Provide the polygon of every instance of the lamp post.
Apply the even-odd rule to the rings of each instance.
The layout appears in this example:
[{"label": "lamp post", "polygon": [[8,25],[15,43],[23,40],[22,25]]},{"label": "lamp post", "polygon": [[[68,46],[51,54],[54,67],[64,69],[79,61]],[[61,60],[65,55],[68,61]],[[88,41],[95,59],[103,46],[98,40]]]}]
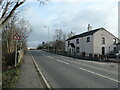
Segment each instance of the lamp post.
[{"label": "lamp post", "polygon": [[48,29],[48,52],[49,50],[49,26],[43,26]]}]

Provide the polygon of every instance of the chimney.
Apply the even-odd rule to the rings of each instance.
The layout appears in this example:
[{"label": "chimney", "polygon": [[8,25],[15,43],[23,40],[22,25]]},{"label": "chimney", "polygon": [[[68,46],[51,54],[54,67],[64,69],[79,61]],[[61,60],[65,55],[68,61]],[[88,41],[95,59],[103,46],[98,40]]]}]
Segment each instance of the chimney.
[{"label": "chimney", "polygon": [[89,23],[87,28],[89,32],[91,29],[92,31],[92,27]]}]

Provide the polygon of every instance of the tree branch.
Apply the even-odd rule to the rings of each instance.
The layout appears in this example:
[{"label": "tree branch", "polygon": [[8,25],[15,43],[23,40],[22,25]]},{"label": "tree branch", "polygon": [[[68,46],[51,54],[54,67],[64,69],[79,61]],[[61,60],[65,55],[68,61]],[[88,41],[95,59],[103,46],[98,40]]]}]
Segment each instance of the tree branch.
[{"label": "tree branch", "polygon": [[21,1],[23,2],[16,2],[16,4],[9,14],[4,20],[5,21],[2,21],[1,25],[0,23],[0,28],[5,25],[6,25],[6,24],[12,16],[17,8],[25,2],[26,0]]},{"label": "tree branch", "polygon": [[5,9],[4,10],[1,18],[3,18],[5,15],[8,9],[8,7],[10,3],[11,2],[7,2],[6,6],[5,4]]}]

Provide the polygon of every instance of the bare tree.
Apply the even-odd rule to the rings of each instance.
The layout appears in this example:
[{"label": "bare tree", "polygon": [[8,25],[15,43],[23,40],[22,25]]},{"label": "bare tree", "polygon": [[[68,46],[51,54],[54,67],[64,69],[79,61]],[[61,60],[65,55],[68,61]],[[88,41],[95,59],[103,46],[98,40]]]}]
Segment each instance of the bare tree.
[{"label": "bare tree", "polygon": [[[13,1],[9,0],[1,0],[0,3],[0,29],[6,25],[15,12],[25,1],[28,1],[26,0],[17,0]],[[40,5],[44,5],[46,1],[47,2],[49,0],[36,0],[39,1]]]},{"label": "bare tree", "polygon": [[56,29],[55,31],[55,35],[53,36],[55,40],[59,40],[58,41],[62,40],[63,32],[61,29]]},{"label": "bare tree", "polygon": [[[17,32],[19,35],[21,40],[19,40],[17,45],[18,49],[25,49],[27,46],[26,41],[27,43],[27,39],[26,39],[28,35],[29,35],[32,30],[31,26],[29,25],[28,21],[25,20],[20,18],[16,15],[13,15],[12,19],[11,17],[9,21],[5,26],[2,31],[2,43],[3,57],[7,57],[5,56],[8,55],[14,52],[15,52],[15,46],[16,44],[14,39],[13,41],[13,35]],[[8,59],[5,60],[9,60],[7,62],[11,61]]]},{"label": "bare tree", "polygon": [[64,44],[66,36],[65,35],[61,29],[56,29],[55,32],[55,36],[54,34],[53,38],[55,42],[54,44],[56,44],[54,46],[56,51],[64,51]]},{"label": "bare tree", "polygon": [[16,2],[11,2],[11,0],[2,0],[0,3],[1,7],[1,11],[0,14],[1,12],[0,23],[0,28],[7,24],[7,23],[15,12],[16,9],[17,11],[17,8],[21,6],[26,0],[16,0]]},{"label": "bare tree", "polygon": [[[26,3],[24,2],[28,0],[14,0],[16,1],[10,0],[0,0],[0,36],[1,34],[2,32],[2,38],[0,37],[0,40],[2,40],[2,45],[3,55],[8,54],[9,54],[15,51],[15,41],[11,38],[13,38],[13,34],[17,32],[20,34],[21,39],[18,43],[19,50],[21,48],[25,48],[26,46],[27,39],[26,39],[29,35],[32,29],[30,25],[26,20],[18,18],[17,14],[21,11],[21,8],[20,7],[24,4],[22,3]],[[48,0],[36,0],[41,4],[39,5],[44,5]]]}]

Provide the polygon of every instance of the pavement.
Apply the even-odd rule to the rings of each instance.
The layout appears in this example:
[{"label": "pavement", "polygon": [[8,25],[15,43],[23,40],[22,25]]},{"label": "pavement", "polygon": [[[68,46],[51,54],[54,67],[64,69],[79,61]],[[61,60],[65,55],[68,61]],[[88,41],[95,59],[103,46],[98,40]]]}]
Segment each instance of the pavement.
[{"label": "pavement", "polygon": [[20,68],[20,76],[18,81],[16,85],[16,88],[43,88],[42,82],[41,81],[38,75],[35,67],[30,54],[31,53],[27,52],[24,58],[24,61],[21,67]]},{"label": "pavement", "polygon": [[46,52],[39,50],[32,50],[30,51],[39,68],[40,68],[48,83],[49,83],[52,88],[118,88],[118,84],[120,84],[120,81],[118,79],[118,63],[101,62],[91,61],[77,59],[64,56],[54,54]]}]

